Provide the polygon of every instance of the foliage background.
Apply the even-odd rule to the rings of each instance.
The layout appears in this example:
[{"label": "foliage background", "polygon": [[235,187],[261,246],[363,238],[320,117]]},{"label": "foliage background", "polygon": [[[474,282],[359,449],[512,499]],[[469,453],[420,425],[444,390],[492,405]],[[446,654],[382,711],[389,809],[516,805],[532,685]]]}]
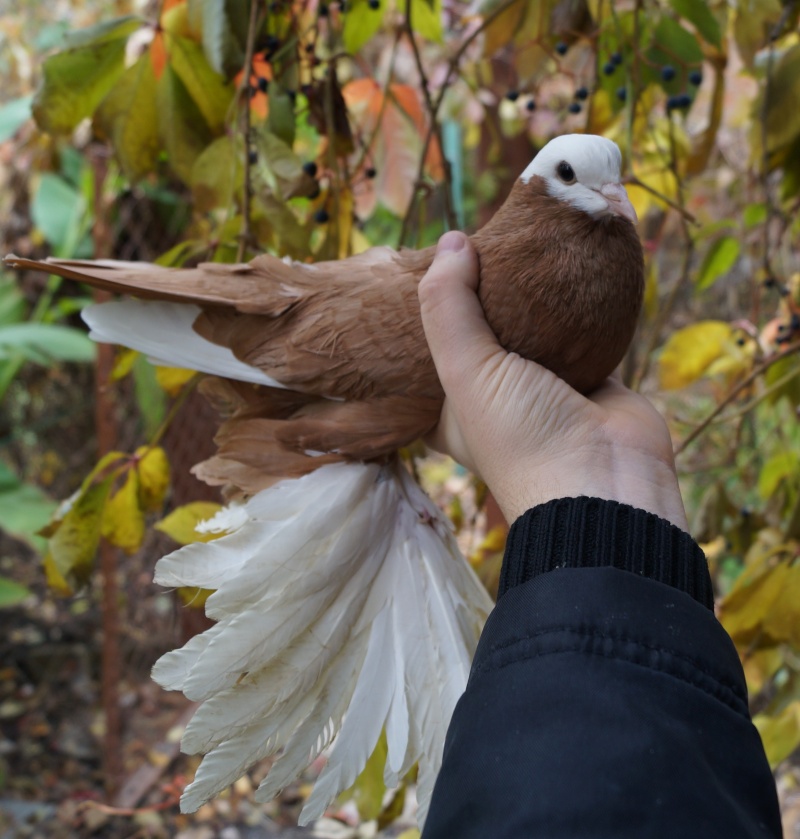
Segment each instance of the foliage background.
[{"label": "foliage background", "polygon": [[[537,148],[557,133],[590,130],[618,141],[646,252],[648,285],[640,332],[624,366],[625,379],[657,402],[671,423],[692,533],[704,544],[715,581],[719,615],[743,658],[755,718],[779,781],[788,832],[793,829],[800,739],[800,365],[800,36],[800,3],[785,0],[368,0],[249,3],[244,0],[60,0],[0,7],[0,235],[4,251],[28,256],[109,257],[182,265],[246,259],[263,250],[300,259],[341,258],[375,244],[425,246],[450,227],[474,229],[487,219]],[[193,820],[174,816],[174,792],[194,764],[177,756],[168,732],[187,709],[149,686],[146,672],[156,656],[202,626],[201,594],[153,592],[148,580],[155,558],[172,544],[194,538],[191,525],[219,500],[185,476],[209,445],[214,424],[196,396],[191,372],[155,369],[134,354],[96,350],[84,336],[77,315],[90,292],[41,275],[0,275],[0,529],[0,619],[5,631],[0,711],[0,795],[13,816],[39,801],[50,835],[171,835],[210,826],[291,823],[302,782],[269,808],[253,807],[249,780]],[[503,534],[481,488],[448,462],[422,458],[419,473],[453,517],[465,550],[489,588],[495,585]],[[406,787],[387,797],[370,766],[336,822],[351,835],[414,830]],[[121,811],[81,802],[113,801]]]}]

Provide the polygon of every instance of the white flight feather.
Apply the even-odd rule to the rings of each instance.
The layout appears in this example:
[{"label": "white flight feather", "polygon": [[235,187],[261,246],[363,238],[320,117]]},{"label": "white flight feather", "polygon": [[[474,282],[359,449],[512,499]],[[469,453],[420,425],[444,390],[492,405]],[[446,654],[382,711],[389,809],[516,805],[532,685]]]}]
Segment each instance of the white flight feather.
[{"label": "white flight feather", "polygon": [[127,299],[88,306],[80,314],[91,330],[89,337],[98,342],[117,344],[142,352],[158,365],[179,367],[228,378],[279,388],[286,387],[257,368],[238,360],[231,350],[206,340],[191,327],[202,310],[196,305],[175,302]]},{"label": "white flight feather", "polygon": [[159,660],[152,673],[157,682],[203,703],[186,729],[182,745],[186,752],[207,752],[192,784],[184,792],[181,809],[191,812],[261,759],[282,752],[257,791],[257,800],[269,800],[332,743],[329,759],[300,815],[302,824],[321,816],[331,801],[357,778],[385,728],[388,747],[385,776],[393,785],[419,760],[419,818],[422,823],[441,761],[446,729],[457,700],[465,686],[471,657],[492,602],[459,552],[446,520],[403,468],[375,464],[333,464],[301,478],[281,482],[249,499],[229,522],[238,529],[214,541],[185,546],[157,563],[156,580],[163,585],[216,588],[207,601],[207,613],[219,623]]}]

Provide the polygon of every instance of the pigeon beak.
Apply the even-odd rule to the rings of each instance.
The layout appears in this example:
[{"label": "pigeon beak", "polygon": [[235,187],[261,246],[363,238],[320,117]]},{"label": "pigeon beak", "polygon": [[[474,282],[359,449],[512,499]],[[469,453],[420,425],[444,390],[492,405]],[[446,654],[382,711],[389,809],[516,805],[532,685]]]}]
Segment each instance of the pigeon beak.
[{"label": "pigeon beak", "polygon": [[608,204],[609,211],[614,214],[619,215],[635,224],[639,221],[636,213],[625,189],[621,184],[616,183],[614,184],[605,184],[600,190],[601,195],[605,198]]}]

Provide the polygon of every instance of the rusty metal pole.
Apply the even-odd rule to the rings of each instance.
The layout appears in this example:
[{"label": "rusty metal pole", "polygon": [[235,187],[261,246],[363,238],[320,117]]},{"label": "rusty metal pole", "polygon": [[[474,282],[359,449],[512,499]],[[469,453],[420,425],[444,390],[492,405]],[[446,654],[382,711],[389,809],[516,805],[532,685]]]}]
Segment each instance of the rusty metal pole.
[{"label": "rusty metal pole", "polygon": [[[102,613],[101,698],[105,723],[103,750],[103,769],[106,792],[111,798],[119,788],[122,776],[121,722],[119,700],[120,664],[118,564],[118,550],[102,538],[99,547],[100,574],[102,583]],[[95,421],[99,458],[117,447],[118,432],[114,396],[110,381],[114,360],[114,348],[108,344],[98,344],[95,377]],[[112,247],[110,229],[106,219],[107,208],[104,197],[104,189],[107,173],[107,151],[101,147],[96,147],[89,153],[94,172],[94,222],[92,232],[95,259],[109,258]],[[112,297],[109,292],[94,290],[93,295],[95,302],[104,302]]]}]

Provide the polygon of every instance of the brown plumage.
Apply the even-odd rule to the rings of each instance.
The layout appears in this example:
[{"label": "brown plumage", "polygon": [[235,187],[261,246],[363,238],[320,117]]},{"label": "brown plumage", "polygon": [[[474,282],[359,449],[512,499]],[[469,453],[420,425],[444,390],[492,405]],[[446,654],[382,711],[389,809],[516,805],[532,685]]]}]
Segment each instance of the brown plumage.
[{"label": "brown plumage", "polygon": [[[146,265],[53,261],[44,264],[11,256],[6,261],[13,266],[42,269],[120,293],[201,307],[192,328],[211,343],[230,348],[237,359],[266,373],[287,390],[219,378],[206,379],[203,390],[223,412],[224,420],[216,439],[219,453],[195,469],[201,479],[253,494],[279,477],[303,474],[331,461],[380,459],[430,431],[438,420],[443,394],[423,334],[416,287],[433,260],[434,249],[393,251],[382,246],[343,261],[313,264],[287,263],[266,254],[242,265],[204,264],[192,269],[167,269]],[[537,173],[534,165],[551,166],[543,149],[492,220],[472,237],[482,268],[479,293],[488,321],[504,347],[547,366],[584,394],[596,388],[618,365],[633,335],[641,303],[643,284],[642,250],[633,223],[618,208],[592,214],[553,192],[554,177]],[[573,138],[554,159],[559,166],[578,142],[609,143],[601,138]],[[590,165],[585,179],[574,160],[578,183],[598,179]]]}]

